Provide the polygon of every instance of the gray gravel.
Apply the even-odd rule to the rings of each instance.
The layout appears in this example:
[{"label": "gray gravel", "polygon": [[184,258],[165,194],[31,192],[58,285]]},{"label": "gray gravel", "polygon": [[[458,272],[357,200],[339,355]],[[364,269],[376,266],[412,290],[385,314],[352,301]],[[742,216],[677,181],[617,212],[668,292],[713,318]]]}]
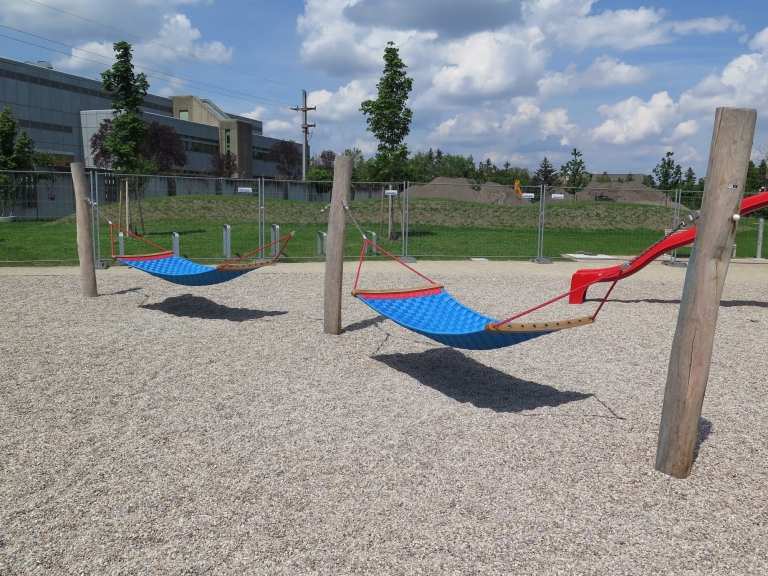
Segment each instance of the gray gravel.
[{"label": "gray gravel", "polygon": [[[342,336],[322,335],[322,269],[281,264],[211,288],[176,287],[138,272],[100,271],[98,299],[82,299],[76,274],[0,275],[4,306],[0,336],[0,574],[768,574],[768,397],[765,386],[768,344],[768,266],[757,280],[727,282],[720,314],[696,462],[689,480],[675,480],[654,471],[657,429],[684,271],[667,269],[658,277],[643,272],[619,284],[595,325],[569,330],[499,351],[462,351],[446,348],[400,328],[352,298],[344,298]],[[500,266],[482,274],[456,274],[456,266],[434,274],[460,301],[498,317],[519,311],[568,289],[568,276],[530,266],[512,274]],[[581,308],[555,304],[544,316],[554,319],[584,315],[596,305],[594,299]],[[364,278],[368,286],[414,281],[376,269]]]}]

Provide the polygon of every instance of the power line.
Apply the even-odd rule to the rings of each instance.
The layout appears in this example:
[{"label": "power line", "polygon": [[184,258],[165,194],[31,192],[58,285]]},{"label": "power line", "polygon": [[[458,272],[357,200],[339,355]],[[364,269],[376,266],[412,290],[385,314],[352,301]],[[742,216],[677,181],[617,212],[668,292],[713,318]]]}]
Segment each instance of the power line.
[{"label": "power line", "polygon": [[[244,93],[225,88],[219,88],[215,86],[194,80],[182,77],[174,74],[154,69],[134,63],[135,67],[142,69],[177,78],[184,81],[212,88],[217,88],[233,94],[237,94],[251,98],[253,102],[259,103],[256,100],[263,100],[265,105],[288,109],[292,109],[288,103]],[[36,38],[76,50],[115,62],[115,58],[96,53],[61,42],[4,25],[0,24],[1,27]],[[270,104],[267,102],[273,102],[276,104]],[[281,104],[284,106],[277,106]]]},{"label": "power line", "polygon": [[28,0],[28,1],[68,15],[109,29],[141,40],[176,52],[211,64],[222,66],[222,67],[266,81],[293,89],[300,90],[299,88],[242,70],[198,56],[194,54],[165,45],[155,41],[147,39],[137,35],[123,31],[105,24],[92,20],[43,3],[36,0]]},{"label": "power line", "polygon": [[[0,34],[0,37],[7,38],[15,41],[65,55],[66,56],[102,65],[106,64],[105,62],[101,62],[78,56],[48,47],[37,44],[3,34]],[[229,97],[257,104],[263,104],[263,103],[248,99],[227,94],[213,90],[207,89],[206,91],[211,93]],[[172,80],[151,75],[147,75],[147,77],[156,79],[181,86],[186,86],[185,84]],[[270,120],[267,118],[253,118],[259,120]],[[104,56],[98,55],[99,57],[108,58]],[[293,121],[289,123],[296,125]]]}]

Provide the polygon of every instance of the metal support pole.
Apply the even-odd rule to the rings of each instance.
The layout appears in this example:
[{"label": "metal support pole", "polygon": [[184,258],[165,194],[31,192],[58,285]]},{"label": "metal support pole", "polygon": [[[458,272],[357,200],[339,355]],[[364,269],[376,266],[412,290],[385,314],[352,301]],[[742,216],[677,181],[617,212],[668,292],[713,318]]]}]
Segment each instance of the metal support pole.
[{"label": "metal support pole", "polygon": [[[675,230],[680,222],[681,191],[681,189],[676,189],[675,194],[675,205],[673,211],[673,225],[672,229]],[[670,261],[664,261],[663,264],[674,267],[686,267],[686,264],[677,260],[677,248],[672,252]]]},{"label": "metal support pole", "polygon": [[[376,232],[370,230],[366,230],[365,233],[368,238],[375,244],[377,243],[377,236]],[[372,250],[372,255],[377,257],[378,253],[375,245],[371,246]],[[369,246],[370,245],[366,244],[365,253],[367,256]]]},{"label": "metal support pole", "polygon": [[541,184],[540,188],[539,209],[538,226],[537,249],[537,256],[531,259],[532,262],[542,264],[551,264],[552,260],[544,257],[544,231],[546,195],[546,185]]},{"label": "metal support pole", "polygon": [[764,218],[760,218],[759,221],[757,247],[756,259],[761,260],[762,258],[762,248],[764,228]]},{"label": "metal support pole", "polygon": [[231,258],[231,226],[227,224],[223,224],[223,252],[226,258]]},{"label": "metal support pole", "polygon": [[121,230],[118,235],[119,237],[119,255],[123,255],[125,254],[124,241],[124,234]]},{"label": "metal support pole", "polygon": [[173,253],[177,256],[181,255],[180,254],[179,241],[179,233],[175,232],[172,232],[172,245]]},{"label": "metal support pole", "polygon": [[319,255],[326,256],[327,237],[327,233],[318,230],[317,235],[317,254]]},{"label": "metal support pole", "polygon": [[[271,229],[270,242],[276,242],[280,237],[280,226],[276,224],[272,224]],[[270,247],[270,256],[276,256],[278,252],[278,245],[273,243]]]}]

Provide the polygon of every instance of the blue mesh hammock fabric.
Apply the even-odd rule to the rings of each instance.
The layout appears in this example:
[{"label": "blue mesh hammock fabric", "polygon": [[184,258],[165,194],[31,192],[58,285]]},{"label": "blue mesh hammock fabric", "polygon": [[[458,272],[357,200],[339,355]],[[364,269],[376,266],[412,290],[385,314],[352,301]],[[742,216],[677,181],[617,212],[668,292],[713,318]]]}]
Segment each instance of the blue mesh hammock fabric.
[{"label": "blue mesh hammock fabric", "polygon": [[243,267],[238,269],[224,270],[217,267],[198,264],[177,256],[171,253],[137,257],[127,257],[115,256],[115,259],[127,265],[172,283],[189,286],[203,286],[221,283],[237,277],[255,268],[255,266]]},{"label": "blue mesh hammock fabric", "polygon": [[514,332],[494,331],[487,330],[486,326],[500,321],[479,313],[458,302],[439,285],[434,285],[408,291],[354,291],[354,295],[377,312],[406,328],[446,345],[456,348],[476,350],[496,349],[521,343],[563,328],[589,323],[590,319],[585,318],[554,323],[527,324],[528,329]]}]

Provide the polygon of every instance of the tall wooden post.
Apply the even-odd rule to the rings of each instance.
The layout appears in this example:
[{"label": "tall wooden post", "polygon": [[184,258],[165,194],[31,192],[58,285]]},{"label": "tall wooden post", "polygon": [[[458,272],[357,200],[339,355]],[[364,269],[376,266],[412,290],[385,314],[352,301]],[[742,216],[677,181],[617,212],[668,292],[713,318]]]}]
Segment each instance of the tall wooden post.
[{"label": "tall wooden post", "polygon": [[353,166],[353,160],[351,156],[337,155],[335,159],[333,186],[326,247],[325,282],[324,289],[324,333],[336,335],[341,334],[341,311],[344,245],[346,225],[346,215],[343,202],[348,200]]},{"label": "tall wooden post", "polygon": [[704,396],[709,373],[719,304],[732,252],[753,141],[757,112],[751,109],[717,108],[715,118],[714,128],[698,229],[687,271],[675,335],[672,346],[659,432],[656,465],[657,470],[677,478],[685,478],[690,474]]},{"label": "tall wooden post", "polygon": [[87,297],[94,297],[98,296],[95,269],[91,228],[91,217],[87,201],[87,184],[83,162],[71,163],[71,172],[73,180],[75,194],[77,237],[77,242],[80,267],[82,294]]}]

